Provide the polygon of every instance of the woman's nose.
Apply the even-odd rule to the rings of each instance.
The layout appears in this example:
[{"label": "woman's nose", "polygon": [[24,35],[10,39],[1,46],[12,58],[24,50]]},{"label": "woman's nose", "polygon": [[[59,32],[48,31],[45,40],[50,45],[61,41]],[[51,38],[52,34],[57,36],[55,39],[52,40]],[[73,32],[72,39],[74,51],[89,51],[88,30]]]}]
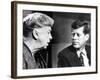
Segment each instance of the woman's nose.
[{"label": "woman's nose", "polygon": [[49,38],[52,39],[52,35],[50,34],[49,33]]}]

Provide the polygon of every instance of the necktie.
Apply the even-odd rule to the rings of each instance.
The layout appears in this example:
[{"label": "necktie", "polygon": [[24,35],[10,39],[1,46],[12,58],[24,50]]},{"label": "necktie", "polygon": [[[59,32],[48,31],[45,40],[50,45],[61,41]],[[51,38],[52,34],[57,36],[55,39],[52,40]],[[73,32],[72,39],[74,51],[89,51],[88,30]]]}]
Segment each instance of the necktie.
[{"label": "necktie", "polygon": [[83,54],[83,52],[81,52],[80,55],[79,59],[82,67],[83,66],[84,66]]}]

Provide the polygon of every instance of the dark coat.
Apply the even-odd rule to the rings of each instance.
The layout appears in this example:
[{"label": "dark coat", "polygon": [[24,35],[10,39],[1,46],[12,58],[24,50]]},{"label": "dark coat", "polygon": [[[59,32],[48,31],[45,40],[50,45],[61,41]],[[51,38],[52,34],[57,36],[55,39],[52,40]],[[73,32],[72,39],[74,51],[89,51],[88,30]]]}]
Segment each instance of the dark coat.
[{"label": "dark coat", "polygon": [[32,54],[28,47],[24,44],[23,45],[23,69],[29,69],[42,68],[47,68],[48,66],[48,55],[47,51],[42,49],[43,50],[39,50],[39,51],[34,53],[34,55],[32,55]]},{"label": "dark coat", "polygon": [[[75,48],[72,46],[72,45],[62,50],[58,55],[58,67],[74,67],[81,66],[81,63],[76,52]],[[87,46],[86,44],[85,48],[87,53],[87,56],[89,60],[89,65],[91,65],[91,50],[90,46]]]}]

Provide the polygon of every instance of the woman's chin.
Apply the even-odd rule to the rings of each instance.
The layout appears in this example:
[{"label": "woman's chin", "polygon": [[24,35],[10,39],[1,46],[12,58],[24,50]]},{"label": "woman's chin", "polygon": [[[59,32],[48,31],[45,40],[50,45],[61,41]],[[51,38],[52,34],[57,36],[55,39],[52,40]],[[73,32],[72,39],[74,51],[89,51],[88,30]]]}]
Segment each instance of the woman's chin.
[{"label": "woman's chin", "polygon": [[44,49],[46,49],[48,45],[49,44],[45,45],[44,44]]}]

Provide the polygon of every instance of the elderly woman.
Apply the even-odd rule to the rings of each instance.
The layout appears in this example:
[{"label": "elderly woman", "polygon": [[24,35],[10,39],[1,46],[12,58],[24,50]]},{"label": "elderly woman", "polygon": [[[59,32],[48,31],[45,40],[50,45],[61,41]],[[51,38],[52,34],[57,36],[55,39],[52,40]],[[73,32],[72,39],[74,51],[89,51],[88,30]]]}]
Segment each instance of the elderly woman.
[{"label": "elderly woman", "polygon": [[[48,59],[47,61],[48,54],[45,53],[47,52],[42,49],[46,49],[48,45],[48,44],[52,38],[51,33],[51,27],[53,26],[54,22],[54,20],[50,17],[45,14],[37,12],[30,14],[26,16],[23,20],[23,69],[28,69],[43,68],[47,68],[48,66]],[[41,55],[43,54],[44,56]],[[45,55],[45,59],[44,57]]]}]

